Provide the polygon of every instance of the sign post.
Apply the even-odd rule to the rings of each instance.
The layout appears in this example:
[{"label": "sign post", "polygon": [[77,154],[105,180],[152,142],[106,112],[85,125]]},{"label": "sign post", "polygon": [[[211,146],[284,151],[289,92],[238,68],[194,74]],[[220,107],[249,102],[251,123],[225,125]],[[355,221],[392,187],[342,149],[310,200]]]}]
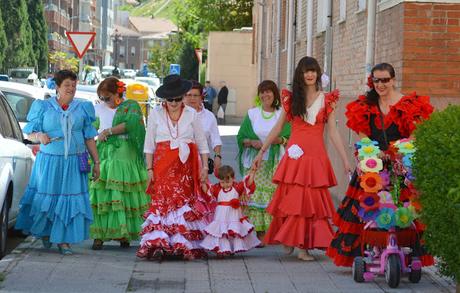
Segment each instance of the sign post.
[{"label": "sign post", "polygon": [[180,64],[170,64],[170,68],[169,73],[170,75],[175,74],[180,75]]},{"label": "sign post", "polygon": [[92,42],[94,41],[96,33],[94,32],[66,32],[66,34],[76,53],[78,58],[80,59],[79,66],[79,78],[81,75],[81,73],[83,69],[83,58],[85,54],[89,48]]}]

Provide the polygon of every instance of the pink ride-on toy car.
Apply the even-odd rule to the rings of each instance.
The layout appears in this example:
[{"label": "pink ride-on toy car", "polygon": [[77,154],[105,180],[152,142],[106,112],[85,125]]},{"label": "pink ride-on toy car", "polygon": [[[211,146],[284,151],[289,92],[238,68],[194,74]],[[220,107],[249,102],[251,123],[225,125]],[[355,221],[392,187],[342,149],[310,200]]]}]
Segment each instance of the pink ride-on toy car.
[{"label": "pink ride-on toy car", "polygon": [[367,247],[367,249],[363,249],[364,257],[355,257],[352,269],[353,278],[357,282],[371,281],[379,275],[384,275],[387,283],[389,287],[394,288],[398,287],[402,274],[408,274],[409,281],[413,283],[418,283],[421,278],[422,261],[416,256],[419,249],[419,237],[415,227],[398,230],[392,228],[388,231],[376,229],[372,222],[368,222],[361,236],[362,248]]}]

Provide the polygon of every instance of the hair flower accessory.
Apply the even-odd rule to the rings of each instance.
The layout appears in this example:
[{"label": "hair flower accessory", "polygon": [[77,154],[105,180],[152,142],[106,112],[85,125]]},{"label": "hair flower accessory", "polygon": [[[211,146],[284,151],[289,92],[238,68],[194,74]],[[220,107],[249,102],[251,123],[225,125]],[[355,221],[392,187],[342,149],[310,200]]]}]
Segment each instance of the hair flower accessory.
[{"label": "hair flower accessory", "polygon": [[364,190],[365,192],[370,193],[375,193],[381,190],[382,189],[381,178],[378,174],[374,173],[365,173],[364,175],[360,176],[361,182],[360,180],[360,185]]},{"label": "hair flower accessory", "polygon": [[372,74],[370,74],[367,79],[367,85],[369,89],[370,90],[374,89],[374,86]]},{"label": "hair flower accessory", "polygon": [[120,81],[119,81],[115,84],[117,84],[117,92],[121,94],[122,93],[126,91],[126,84],[124,82]]},{"label": "hair flower accessory", "polygon": [[396,226],[403,228],[405,228],[409,227],[414,219],[414,216],[412,212],[408,208],[404,207],[401,207],[397,209],[395,213],[395,222]]},{"label": "hair flower accessory", "polygon": [[379,202],[380,198],[374,193],[365,193],[359,197],[360,206],[367,212],[368,211],[378,209],[379,205]]},{"label": "hair flower accessory", "polygon": [[389,228],[393,227],[395,222],[395,218],[394,214],[395,214],[393,210],[389,208],[382,208],[380,211],[380,212],[376,219],[376,223],[378,228],[384,229],[388,230]]},{"label": "hair flower accessory", "polygon": [[364,172],[370,172],[377,173],[383,169],[383,164],[382,160],[376,157],[367,157],[360,161],[360,169]]}]

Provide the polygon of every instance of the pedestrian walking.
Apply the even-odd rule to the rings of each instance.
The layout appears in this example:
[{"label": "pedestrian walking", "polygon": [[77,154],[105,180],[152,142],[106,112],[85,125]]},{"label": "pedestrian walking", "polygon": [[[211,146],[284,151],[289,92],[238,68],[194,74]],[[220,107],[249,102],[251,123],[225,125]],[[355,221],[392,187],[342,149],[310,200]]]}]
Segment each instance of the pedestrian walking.
[{"label": "pedestrian walking", "polygon": [[204,88],[205,94],[205,99],[204,104],[205,108],[211,112],[213,112],[213,104],[217,95],[217,94],[216,90],[212,86],[210,82],[211,81],[206,81],[205,84],[205,90]]},{"label": "pedestrian walking", "polygon": [[220,83],[221,87],[218,94],[218,109],[217,116],[220,120],[221,123],[225,124],[225,113],[227,105],[228,99],[228,94],[229,92],[225,81],[221,81]]},{"label": "pedestrian walking", "polygon": [[214,170],[218,170],[221,165],[221,161],[222,157],[221,152],[222,146],[222,142],[219,131],[216,118],[209,110],[204,108],[203,103],[203,87],[200,83],[196,81],[192,81],[192,87],[189,92],[186,93],[184,101],[186,105],[191,107],[197,111],[197,116],[200,121],[207,140],[209,150],[214,150],[214,155],[213,159],[209,156],[208,161],[209,174],[213,174]]},{"label": "pedestrian walking", "polygon": [[[258,93],[256,101],[257,106],[248,110],[248,112],[241,125],[237,136],[238,150],[239,148],[238,159],[240,173],[244,176],[250,171],[253,161],[270,132],[273,128],[281,115],[282,110],[280,109],[281,103],[279,89],[273,81],[269,80],[264,80],[258,86]],[[264,153],[260,166],[260,168],[255,177],[255,183],[257,187],[254,193],[248,200],[248,205],[247,214],[250,220],[254,225],[259,239],[263,240],[265,233],[268,229],[272,217],[266,211],[268,204],[271,200],[276,187],[271,180],[280,160],[283,156],[285,151],[285,146],[290,136],[290,124],[286,122],[280,134],[269,147],[268,151]]]},{"label": "pedestrian walking", "polygon": [[337,91],[330,93],[321,92],[321,70],[317,61],[311,57],[304,57],[298,62],[293,80],[293,92],[283,90],[282,95],[283,110],[277,123],[267,137],[254,161],[254,167],[260,167],[263,156],[275,139],[277,139],[286,121],[291,122],[292,131],[286,147],[287,151],[281,160],[272,180],[278,185],[267,210],[273,217],[272,221],[265,237],[265,244],[284,244],[286,253],[291,254],[295,247],[299,248],[298,258],[306,261],[315,259],[307,251],[311,249],[327,249],[333,234],[332,227],[330,222],[334,212],[334,208],[328,188],[336,185],[336,179],[326,149],[323,136],[325,126],[332,142],[341,157],[346,171],[350,168],[342,141],[336,127],[335,116],[335,109],[339,96]]},{"label": "pedestrian walking", "polygon": [[[395,89],[395,71],[392,65],[387,63],[382,63],[374,66],[368,81],[369,91],[364,95],[359,96],[357,100],[348,104],[346,108],[347,126],[354,131],[361,137],[366,137],[378,142],[378,147],[383,151],[387,150],[390,142],[410,137],[416,128],[417,123],[429,118],[433,110],[428,97],[424,96],[418,96],[414,93],[406,96]],[[334,223],[338,228],[328,249],[327,254],[337,266],[352,266],[354,258],[361,255],[361,244],[360,239],[364,226],[358,215],[360,207],[359,197],[365,193],[357,172],[355,171],[348,186],[345,196],[334,217]],[[421,261],[424,266],[433,265],[433,258],[426,254],[422,246]],[[417,225],[418,232],[422,232],[421,226]]]},{"label": "pedestrian walking", "polygon": [[213,220],[204,230],[207,235],[200,245],[207,250],[216,252],[219,256],[231,255],[235,253],[247,251],[261,244],[255,233],[254,227],[243,214],[241,208],[240,198],[244,195],[250,196],[255,191],[254,177],[255,173],[255,169],[251,170],[242,182],[238,182],[234,181],[234,170],[229,165],[224,165],[218,169],[218,175],[219,183],[209,186],[204,183],[202,185],[203,191],[209,195],[217,199],[217,206]]},{"label": "pedestrian walking", "polygon": [[104,241],[114,240],[119,241],[122,248],[130,247],[130,241],[138,239],[143,220],[142,216],[148,207],[149,197],[145,192],[147,185],[147,174],[143,157],[143,150],[145,135],[145,129],[142,112],[138,103],[133,100],[124,100],[123,95],[126,90],[126,85],[115,77],[108,77],[101,82],[96,90],[101,102],[95,106],[99,134],[97,141],[97,147],[101,163],[99,180],[91,184],[90,191],[90,200],[94,217],[94,221],[90,228],[90,236],[94,240],[92,248],[98,250],[102,249]]},{"label": "pedestrian walking", "polygon": [[88,184],[88,173],[90,169],[88,162],[88,150],[93,160],[93,179],[99,179],[100,164],[94,137],[98,134],[92,124],[95,120],[94,106],[89,102],[74,98],[76,90],[77,74],[68,70],[61,70],[55,74],[54,78],[57,88],[57,96],[44,100],[35,100],[28,114],[28,122],[24,130],[32,141],[40,142],[40,150],[37,154],[27,189],[20,202],[20,209],[15,229],[21,230],[25,233],[41,238],[45,248],[49,248],[56,243],[61,253],[65,255],[73,254],[69,244],[78,243],[89,238],[89,228],[93,218],[89,201]]},{"label": "pedestrian walking", "polygon": [[149,181],[147,191],[151,198],[149,210],[144,215],[145,221],[142,226],[140,247],[137,252],[138,257],[153,258],[160,258],[165,255],[176,255],[191,259],[205,255],[204,251],[199,244],[203,238],[203,231],[208,223],[204,217],[206,212],[202,207],[207,205],[206,198],[202,197],[200,184],[207,181],[208,170],[207,161],[209,152],[205,135],[197,113],[193,108],[186,106],[183,102],[184,95],[191,89],[192,85],[190,81],[182,79],[177,75],[170,75],[165,78],[162,86],[157,89],[156,95],[165,100],[161,105],[151,110],[148,121],[144,150],[146,158]]}]

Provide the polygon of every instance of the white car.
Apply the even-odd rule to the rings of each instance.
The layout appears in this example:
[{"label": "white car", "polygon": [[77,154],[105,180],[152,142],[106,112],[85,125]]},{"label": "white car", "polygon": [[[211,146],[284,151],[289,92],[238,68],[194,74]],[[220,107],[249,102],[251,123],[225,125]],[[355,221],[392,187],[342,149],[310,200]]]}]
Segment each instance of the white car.
[{"label": "white car", "polygon": [[123,69],[122,72],[123,72],[122,74],[125,78],[129,78],[134,79],[136,76],[136,71],[132,69]]},{"label": "white car", "polygon": [[14,226],[19,210],[19,202],[25,191],[28,183],[34,161],[34,157],[31,150],[24,144],[23,134],[14,114],[4,95],[0,91],[0,257],[5,256],[8,233],[8,229]]},{"label": "white car", "polygon": [[27,115],[33,102],[37,99],[41,99],[42,100],[51,97],[50,92],[42,88],[37,87],[15,82],[10,82],[0,81],[0,91],[5,95],[6,99],[13,111],[22,129],[27,122]]}]

